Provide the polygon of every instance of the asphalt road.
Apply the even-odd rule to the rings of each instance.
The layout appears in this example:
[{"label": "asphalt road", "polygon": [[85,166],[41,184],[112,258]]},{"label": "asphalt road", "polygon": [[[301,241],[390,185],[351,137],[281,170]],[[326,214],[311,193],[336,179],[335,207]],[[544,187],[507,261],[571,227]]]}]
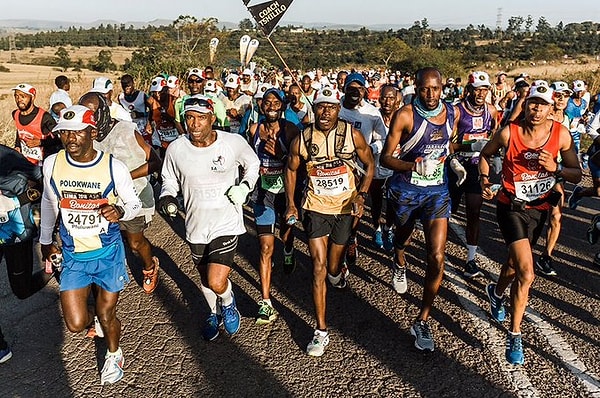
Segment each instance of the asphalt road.
[{"label": "asphalt road", "polygon": [[161,262],[161,284],[152,296],[145,295],[140,287],[141,267],[134,258],[129,259],[132,281],[121,296],[117,312],[123,324],[121,346],[125,355],[125,377],[117,384],[100,387],[99,370],[106,348],[103,339],[92,340],[67,332],[61,317],[57,285],[54,280],[41,292],[22,302],[11,294],[5,271],[0,272],[0,324],[14,353],[13,358],[0,366],[0,397],[279,397],[560,397],[600,397],[600,268],[592,264],[594,250],[584,239],[588,221],[600,206],[598,199],[586,199],[576,211],[565,209],[563,229],[555,255],[556,277],[537,277],[532,288],[527,318],[523,324],[526,364],[520,367],[509,366],[504,359],[505,326],[490,321],[484,287],[497,274],[507,253],[496,226],[494,206],[485,204],[482,215],[480,262],[488,275],[469,281],[460,276],[465,253],[461,239],[462,211],[453,221],[447,249],[447,272],[430,321],[437,350],[425,354],[415,349],[409,329],[418,312],[422,292],[424,248],[422,232],[417,231],[409,255],[409,290],[402,297],[391,289],[390,255],[371,247],[372,228],[363,222],[359,238],[361,246],[358,266],[352,269],[348,289],[329,289],[327,313],[331,342],[322,358],[308,357],[304,351],[315,326],[311,293],[311,270],[304,233],[297,229],[298,268],[291,276],[282,273],[282,247],[278,244],[273,280],[273,302],[281,317],[271,326],[254,325],[259,295],[257,239],[250,221],[249,232],[241,238],[232,277],[237,301],[243,318],[240,332],[231,338],[222,333],[214,342],[204,342],[200,331],[208,310],[199,288],[199,279],[183,239],[183,220],[170,224],[157,216],[147,234]]}]

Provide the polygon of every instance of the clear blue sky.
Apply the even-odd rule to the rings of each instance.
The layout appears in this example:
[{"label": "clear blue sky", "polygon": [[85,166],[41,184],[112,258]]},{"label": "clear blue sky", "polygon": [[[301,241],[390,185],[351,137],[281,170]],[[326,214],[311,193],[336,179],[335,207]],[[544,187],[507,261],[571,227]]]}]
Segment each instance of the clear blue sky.
[{"label": "clear blue sky", "polygon": [[[543,15],[553,26],[561,20],[566,23],[593,20],[600,21],[600,0],[580,0],[570,4],[563,0],[505,0],[501,1],[477,0],[440,0],[418,1],[388,0],[294,0],[283,19],[283,24],[290,21],[344,23],[368,25],[377,24],[411,24],[416,20],[428,18],[430,25],[481,25],[496,26],[498,8],[502,8],[502,22],[504,27],[509,17],[532,15],[536,23],[538,18]],[[75,0],[34,0],[22,1],[4,0],[0,19],[28,19],[88,22],[100,19],[109,19],[121,22],[134,21],[148,21],[156,19],[167,19],[174,20],[180,15],[193,15],[199,18],[213,16],[222,21],[237,22],[250,16],[241,0],[103,0],[97,1]],[[263,2],[261,0],[253,0],[250,5]]]}]

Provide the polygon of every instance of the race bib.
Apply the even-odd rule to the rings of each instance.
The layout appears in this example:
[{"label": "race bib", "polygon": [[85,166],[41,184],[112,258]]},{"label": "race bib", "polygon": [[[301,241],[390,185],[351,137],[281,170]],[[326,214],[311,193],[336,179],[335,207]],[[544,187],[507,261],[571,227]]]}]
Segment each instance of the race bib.
[{"label": "race bib", "polygon": [[311,170],[310,178],[312,183],[313,190],[316,195],[331,196],[337,196],[349,190],[350,186],[348,172],[346,165],[341,162],[331,162],[318,166]]},{"label": "race bib", "polygon": [[206,184],[193,188],[194,202],[197,207],[201,209],[214,209],[223,208],[226,202],[222,199],[225,195],[225,190],[222,183],[215,184]]},{"label": "race bib", "polygon": [[473,117],[472,120],[472,125],[473,130],[479,130],[483,128],[484,121],[483,117]]},{"label": "race bib", "polygon": [[445,166],[443,161],[438,164],[438,165],[433,173],[429,175],[424,176],[414,171],[411,174],[411,184],[418,186],[424,187],[433,186],[438,186],[444,184],[444,172]]},{"label": "race bib", "polygon": [[176,128],[171,128],[167,129],[158,129],[158,134],[162,142],[171,142],[178,138],[179,134]]},{"label": "race bib", "polygon": [[484,133],[465,133],[463,136],[462,144],[465,145],[471,144],[477,141],[478,141],[489,138],[487,132],[482,132]]},{"label": "race bib", "polygon": [[261,188],[272,193],[276,194],[280,193],[284,191],[284,179],[283,168],[267,168],[261,167],[260,174]]},{"label": "race bib", "polygon": [[71,236],[77,238],[81,238],[99,235],[108,232],[109,222],[99,212],[99,208],[108,204],[107,198],[97,199],[87,199],[63,198],[60,202],[61,217],[63,224]]},{"label": "race bib", "polygon": [[514,181],[515,189],[515,196],[519,199],[529,202],[533,201],[540,198],[550,191],[555,184],[556,180],[553,176],[550,176],[545,178],[528,180],[520,181]]},{"label": "race bib", "polygon": [[39,161],[43,161],[43,152],[41,147],[28,147],[22,140],[20,144],[21,148],[21,152],[25,157]]}]

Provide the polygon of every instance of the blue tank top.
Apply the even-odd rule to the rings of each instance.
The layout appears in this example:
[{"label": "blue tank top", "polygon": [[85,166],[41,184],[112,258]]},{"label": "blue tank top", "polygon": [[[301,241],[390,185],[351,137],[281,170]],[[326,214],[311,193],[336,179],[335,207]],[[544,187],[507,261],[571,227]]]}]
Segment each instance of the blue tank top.
[{"label": "blue tank top", "polygon": [[475,141],[489,138],[489,134],[492,127],[492,118],[487,105],[487,103],[482,114],[478,116],[474,116],[468,113],[462,102],[458,104],[461,116],[457,126],[458,137],[457,142],[464,144],[469,144]]},{"label": "blue tank top", "polygon": [[438,125],[430,122],[421,116],[415,111],[413,111],[413,128],[411,133],[405,140],[400,143],[402,148],[410,138],[424,129],[424,133],[421,139],[406,153],[403,152],[402,160],[413,162],[420,158],[424,158],[439,159],[440,163],[435,173],[430,176],[422,176],[414,171],[405,171],[403,172],[395,171],[391,179],[390,188],[399,188],[403,185],[419,190],[424,189],[447,189],[444,161],[449,154],[450,142],[450,138],[452,134],[454,121],[454,109],[451,104],[443,103],[446,109],[446,123]]},{"label": "blue tank top", "polygon": [[[276,194],[283,192],[284,186],[284,175],[285,161],[269,154],[264,150],[266,142],[260,139],[260,127],[263,121],[259,121],[253,139],[253,147],[260,161],[260,183],[258,186],[262,189]],[[285,140],[286,136],[285,131],[286,119],[279,119],[279,129],[278,142],[284,154],[288,154],[288,145]]]}]

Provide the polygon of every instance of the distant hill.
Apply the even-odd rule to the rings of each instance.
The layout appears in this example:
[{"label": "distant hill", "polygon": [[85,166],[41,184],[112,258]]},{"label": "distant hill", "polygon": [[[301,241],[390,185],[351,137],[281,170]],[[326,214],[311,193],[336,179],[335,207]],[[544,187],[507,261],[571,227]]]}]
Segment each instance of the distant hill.
[{"label": "distant hill", "polygon": [[[34,20],[20,19],[0,19],[0,35],[6,34],[10,32],[25,33],[35,33],[41,31],[55,31],[66,30],[70,27],[81,27],[85,29],[109,24],[114,25],[134,26],[136,28],[142,28],[148,26],[160,26],[169,25],[174,21],[165,19],[157,19],[145,22],[137,21],[128,21],[124,22],[113,20],[97,20],[92,22],[86,23],[67,21]],[[337,30],[358,30],[364,27],[370,30],[377,31],[386,31],[390,29],[395,30],[412,27],[412,24],[397,24],[389,25],[381,24],[367,25],[367,26],[356,24],[338,24],[327,22],[308,22],[285,21],[280,22],[280,26],[289,26],[287,25],[300,26],[310,29]],[[237,29],[238,23],[223,21],[219,21],[218,28]],[[446,26],[433,26],[432,24],[431,28],[436,29],[442,29],[447,27],[451,29],[459,29],[463,27],[458,25]]]}]

